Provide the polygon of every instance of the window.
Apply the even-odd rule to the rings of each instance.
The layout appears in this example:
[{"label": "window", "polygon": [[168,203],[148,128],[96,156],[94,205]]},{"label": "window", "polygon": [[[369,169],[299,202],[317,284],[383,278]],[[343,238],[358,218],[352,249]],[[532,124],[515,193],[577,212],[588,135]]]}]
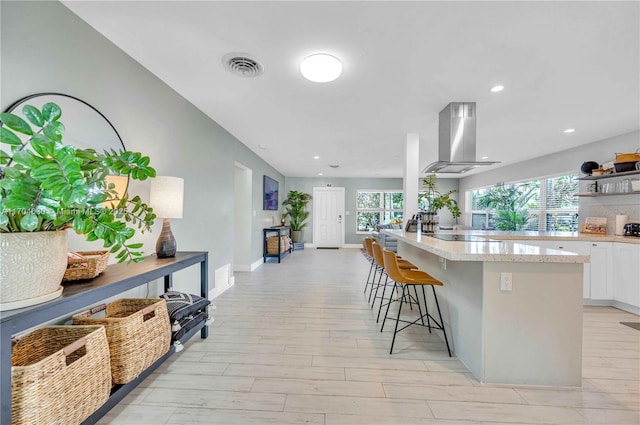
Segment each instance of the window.
[{"label": "window", "polygon": [[546,203],[546,207],[544,211],[545,223],[543,223],[547,230],[564,231],[577,231],[578,198],[574,196],[578,189],[577,175],[573,174],[546,179],[546,194],[545,199]]},{"label": "window", "polygon": [[403,192],[399,191],[357,191],[356,208],[356,214],[357,232],[368,232],[373,230],[377,224],[388,223],[395,219],[402,220],[403,200]]},{"label": "window", "polygon": [[576,231],[578,220],[578,198],[573,196],[578,190],[577,174],[570,174],[487,188],[476,189],[471,192],[471,223],[473,227],[485,229],[512,230],[566,231]]}]

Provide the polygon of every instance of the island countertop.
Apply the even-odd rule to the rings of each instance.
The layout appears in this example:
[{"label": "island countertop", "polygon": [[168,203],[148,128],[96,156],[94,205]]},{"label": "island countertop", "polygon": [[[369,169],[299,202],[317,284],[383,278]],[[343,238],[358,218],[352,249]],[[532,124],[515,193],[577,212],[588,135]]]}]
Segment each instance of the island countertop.
[{"label": "island countertop", "polygon": [[533,246],[514,242],[494,240],[487,234],[480,235],[469,231],[459,232],[461,231],[446,232],[450,234],[465,234],[485,237],[488,241],[475,241],[471,242],[461,241],[450,241],[440,240],[423,233],[413,233],[398,229],[381,229],[382,232],[416,247],[451,261],[515,262],[550,263],[588,263],[591,258],[587,255],[581,255],[570,252]]},{"label": "island countertop", "polygon": [[487,230],[455,230],[453,231],[442,231],[449,233],[474,235],[486,238],[495,238],[501,240],[540,240],[563,241],[579,241],[602,242],[616,242],[636,244],[640,244],[640,237],[629,236],[589,234],[585,233],[562,231],[509,231]]}]

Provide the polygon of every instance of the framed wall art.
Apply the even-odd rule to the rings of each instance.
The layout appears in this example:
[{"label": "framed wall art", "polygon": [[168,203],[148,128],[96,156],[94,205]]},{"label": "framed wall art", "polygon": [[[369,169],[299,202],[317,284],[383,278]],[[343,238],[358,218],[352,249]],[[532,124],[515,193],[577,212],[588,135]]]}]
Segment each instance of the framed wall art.
[{"label": "framed wall art", "polygon": [[264,174],[263,181],[263,210],[278,210],[278,190],[279,182],[271,178]]}]

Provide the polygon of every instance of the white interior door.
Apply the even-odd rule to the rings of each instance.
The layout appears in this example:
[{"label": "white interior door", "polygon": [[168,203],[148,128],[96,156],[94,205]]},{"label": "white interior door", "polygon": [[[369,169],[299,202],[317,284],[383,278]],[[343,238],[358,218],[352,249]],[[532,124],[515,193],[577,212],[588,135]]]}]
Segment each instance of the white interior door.
[{"label": "white interior door", "polygon": [[315,187],[313,190],[313,239],[315,247],[340,247],[344,245],[345,190],[343,187]]}]

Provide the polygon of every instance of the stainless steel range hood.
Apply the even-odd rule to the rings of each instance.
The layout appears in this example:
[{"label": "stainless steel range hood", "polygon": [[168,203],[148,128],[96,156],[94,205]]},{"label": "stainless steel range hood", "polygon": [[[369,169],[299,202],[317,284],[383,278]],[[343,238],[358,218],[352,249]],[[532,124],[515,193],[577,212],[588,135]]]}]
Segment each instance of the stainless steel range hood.
[{"label": "stainless steel range hood", "polygon": [[422,173],[464,173],[477,167],[491,165],[498,163],[494,161],[476,161],[476,102],[451,102],[439,113],[439,144],[438,161],[428,165]]}]

